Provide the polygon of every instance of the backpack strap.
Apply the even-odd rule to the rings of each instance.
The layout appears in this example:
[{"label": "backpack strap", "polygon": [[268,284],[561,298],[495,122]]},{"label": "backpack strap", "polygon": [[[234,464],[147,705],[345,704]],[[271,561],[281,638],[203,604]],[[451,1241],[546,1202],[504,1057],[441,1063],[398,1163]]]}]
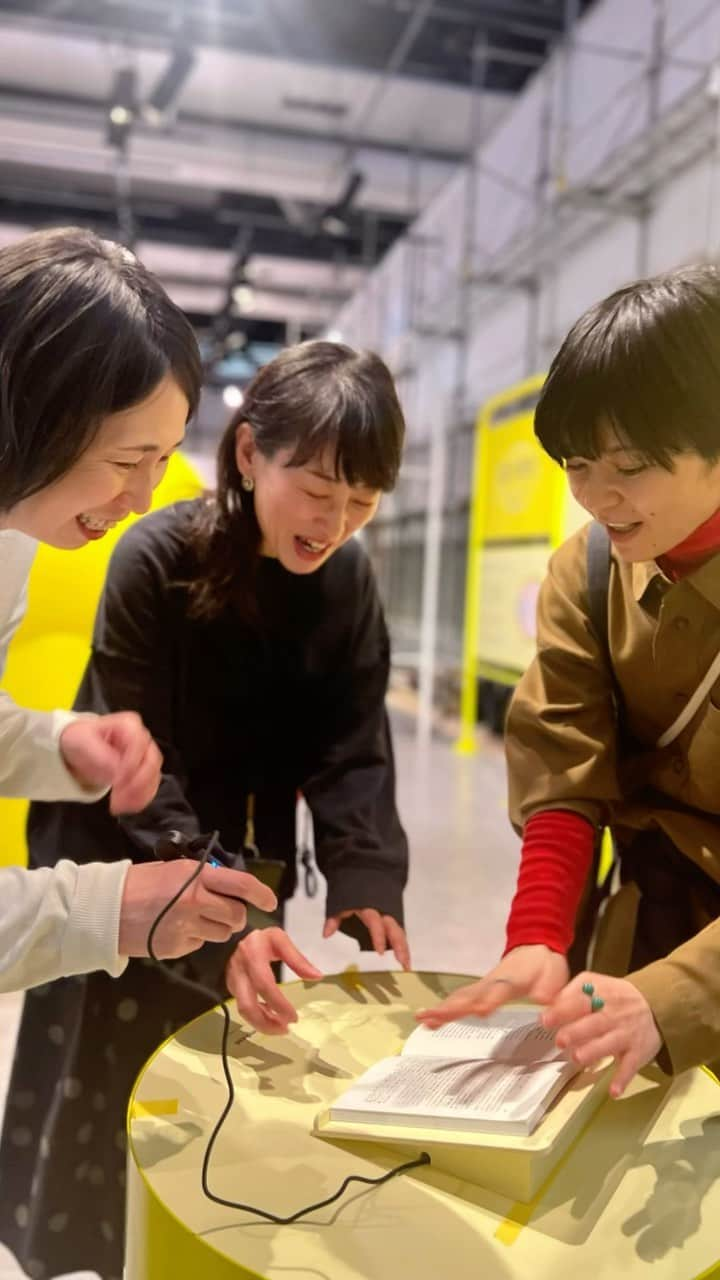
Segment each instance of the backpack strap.
[{"label": "backpack strap", "polygon": [[612,671],[608,631],[608,602],[611,556],[610,539],[604,526],[597,521],[593,521],[590,526],[587,543],[587,584],[589,612],[594,631],[606,657],[610,671]]},{"label": "backpack strap", "polygon": [[[622,736],[622,695],[615,675],[609,644],[609,612],[608,605],[611,564],[611,544],[606,528],[596,520],[589,527],[586,559],[589,618],[605,659],[612,686],[613,701],[618,735]],[[574,940],[567,957],[572,975],[590,966],[593,946],[601,906],[610,893],[618,857],[612,834],[608,827],[605,834],[610,836],[612,855],[610,866],[601,872],[603,853],[603,832],[599,829],[596,834],[592,867],[577,912]]]},{"label": "backpack strap", "polygon": [[591,623],[605,660],[612,685],[613,699],[619,734],[623,733],[623,696],[614,670],[609,641],[609,612],[608,607],[609,587],[612,557],[610,539],[605,526],[594,520],[590,526],[587,543],[587,584],[589,615]]}]

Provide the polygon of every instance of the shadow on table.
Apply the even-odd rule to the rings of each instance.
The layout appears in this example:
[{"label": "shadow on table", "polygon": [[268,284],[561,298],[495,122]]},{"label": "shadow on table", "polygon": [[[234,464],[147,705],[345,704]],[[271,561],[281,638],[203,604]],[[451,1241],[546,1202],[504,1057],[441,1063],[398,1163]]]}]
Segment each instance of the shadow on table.
[{"label": "shadow on table", "polygon": [[[698,1120],[689,1121],[680,1126],[684,1137],[646,1144],[635,1163],[651,1165],[656,1175],[656,1183],[644,1205],[623,1223],[622,1230],[626,1236],[635,1236],[638,1256],[647,1263],[662,1260],[672,1249],[679,1249],[700,1227],[703,1198],[714,1182],[720,1179],[720,1113]],[[720,1261],[720,1235],[719,1231],[717,1253]]]},{"label": "shadow on table", "polygon": [[[625,1192],[629,1214],[620,1228],[627,1237],[636,1236],[636,1253],[645,1263],[659,1260],[685,1243],[700,1228],[702,1202],[710,1187],[720,1176],[720,1113],[682,1123],[682,1137],[644,1144],[671,1090],[678,1101],[692,1085],[690,1076],[673,1081],[658,1074],[643,1080],[639,1091],[621,1099],[603,1104],[602,1124],[593,1126],[592,1144],[586,1144],[582,1133],[532,1202],[514,1205],[508,1213],[507,1202],[487,1191],[465,1184],[453,1185],[453,1191],[471,1202],[497,1213],[504,1213],[521,1227],[571,1245],[582,1245],[597,1225],[609,1202],[621,1189],[622,1182],[636,1170],[648,1165],[655,1173],[655,1186],[639,1201],[630,1184]],[[442,1175],[423,1169],[414,1176],[448,1185]]]},{"label": "shadow on table", "polygon": [[[241,1024],[232,1023],[228,1045],[229,1058],[246,1066],[253,1072],[253,1086],[260,1094],[316,1106],[329,1100],[320,1086],[322,1080],[353,1080],[383,1053],[366,1060],[353,1051],[352,1042],[358,1031],[357,1016],[350,1011],[364,1007],[370,1020],[377,1014],[382,1016],[399,1047],[417,1025],[412,1011],[403,1007],[403,993],[394,971],[349,972],[323,978],[322,983],[297,983],[302,989],[302,999],[296,1000],[302,1020],[283,1037],[259,1036]],[[186,1051],[216,1057],[219,1068],[224,1019],[220,1009],[214,1009],[176,1032],[175,1043]],[[455,975],[418,974],[428,999],[444,996],[466,979]],[[343,1005],[349,1018],[347,1024],[343,1020]],[[388,1053],[395,1049],[388,1041]]]}]

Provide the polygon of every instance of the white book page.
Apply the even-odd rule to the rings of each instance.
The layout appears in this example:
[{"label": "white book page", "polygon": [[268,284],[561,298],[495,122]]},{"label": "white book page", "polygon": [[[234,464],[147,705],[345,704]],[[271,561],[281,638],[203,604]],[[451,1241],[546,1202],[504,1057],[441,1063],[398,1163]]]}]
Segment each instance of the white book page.
[{"label": "white book page", "polygon": [[554,1032],[545,1029],[538,1022],[539,1008],[503,1008],[485,1018],[470,1017],[448,1023],[434,1031],[420,1025],[413,1031],[403,1047],[401,1056],[452,1059],[469,1061],[488,1060],[516,1065],[564,1060],[562,1052],[554,1044]]},{"label": "white book page", "polygon": [[377,1063],[336,1102],[339,1107],[347,1111],[386,1113],[422,1117],[439,1117],[457,1120],[458,1124],[472,1119],[506,1123],[531,1121],[557,1089],[563,1079],[575,1072],[565,1059],[534,1066],[508,1066],[490,1061],[462,1062],[421,1057],[405,1058],[401,1056]]}]

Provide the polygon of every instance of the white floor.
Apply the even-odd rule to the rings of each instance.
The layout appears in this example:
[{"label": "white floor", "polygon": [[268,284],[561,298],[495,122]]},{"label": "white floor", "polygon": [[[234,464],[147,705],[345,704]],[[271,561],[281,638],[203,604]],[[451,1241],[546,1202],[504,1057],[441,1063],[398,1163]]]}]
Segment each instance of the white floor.
[{"label": "white floor", "polygon": [[[406,921],[414,968],[480,975],[499,956],[504,938],[504,924],[515,879],[519,846],[505,815],[505,775],[501,743],[480,735],[478,753],[472,758],[456,756],[449,741],[434,741],[425,753],[416,748],[413,722],[403,717],[394,718],[400,812],[409,837],[411,854],[411,875],[406,898]],[[355,942],[341,935],[323,941],[324,902],[322,888],[312,901],[298,893],[288,910],[287,929],[297,946],[325,972],[332,973],[354,964],[363,969],[396,968],[393,959],[360,952]],[[0,996],[0,1110],[4,1102],[22,996]],[[24,1274],[0,1244],[0,1280],[19,1280]],[[62,1280],[97,1280],[91,1273],[82,1272]]]},{"label": "white floor", "polygon": [[[481,974],[498,956],[504,940],[504,925],[517,871],[519,843],[509,824],[505,807],[506,785],[502,744],[496,738],[480,736],[475,757],[458,757],[450,741],[433,741],[427,753],[417,751],[413,722],[395,716],[394,737],[397,760],[399,809],[410,842],[411,872],[406,898],[406,924],[415,969]],[[298,894],[288,909],[287,928],[297,945],[323,970],[330,973],[353,963],[366,969],[395,967],[390,960],[360,952],[354,941],[338,935],[326,942],[321,938],[324,902],[322,892],[311,902]]]}]

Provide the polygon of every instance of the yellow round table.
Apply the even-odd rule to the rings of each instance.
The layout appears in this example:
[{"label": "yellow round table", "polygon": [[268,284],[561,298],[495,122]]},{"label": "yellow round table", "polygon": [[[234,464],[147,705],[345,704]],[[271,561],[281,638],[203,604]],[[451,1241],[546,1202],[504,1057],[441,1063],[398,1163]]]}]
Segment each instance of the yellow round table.
[{"label": "yellow round table", "polygon": [[[606,1101],[532,1202],[519,1204],[426,1166],[374,1189],[352,1184],[340,1201],[291,1226],[278,1226],[208,1201],[201,1192],[200,1167],[207,1140],[227,1098],[220,1057],[222,1014],[216,1008],[186,1026],[160,1047],[139,1076],[129,1105],[127,1280],[238,1280],[243,1277],[285,1280],[506,1280],[516,1277],[609,1280],[625,1275],[652,1280],[695,1280],[720,1274],[720,1091],[714,1078],[700,1069],[672,1082],[640,1077],[619,1102]],[[413,1010],[433,1003],[467,979],[452,975],[354,972],[284,987],[301,1015],[288,1037],[251,1036],[234,1019],[229,1052],[237,1099],[214,1150],[208,1183],[215,1194],[284,1215],[331,1195],[348,1174],[380,1175],[409,1157],[387,1147],[324,1141],[311,1133],[315,1116],[373,1062],[398,1050],[414,1025]]]}]

